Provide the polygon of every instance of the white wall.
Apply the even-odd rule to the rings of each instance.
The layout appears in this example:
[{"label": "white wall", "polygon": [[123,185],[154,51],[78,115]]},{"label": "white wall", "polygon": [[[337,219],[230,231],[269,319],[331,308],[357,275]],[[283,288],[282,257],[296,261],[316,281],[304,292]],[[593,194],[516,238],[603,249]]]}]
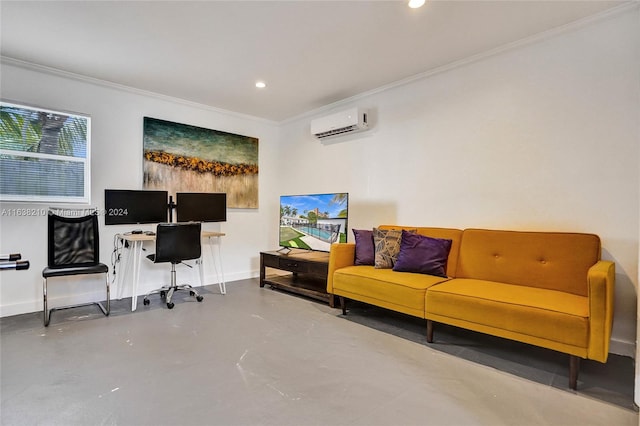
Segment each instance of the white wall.
[{"label": "white wall", "polygon": [[[104,189],[142,189],[142,131],[143,117],[147,116],[255,137],[259,138],[260,196],[261,207],[257,209],[230,209],[226,223],[204,225],[205,229],[226,232],[222,244],[223,264],[226,280],[231,281],[255,276],[259,266],[259,251],[270,248],[273,240],[265,230],[277,225],[265,221],[263,202],[266,188],[273,187],[276,171],[274,146],[277,142],[278,128],[275,123],[143,93],[131,91],[48,72],[8,62],[1,65],[1,98],[52,109],[84,113],[92,116],[92,206],[102,209],[104,205]],[[41,272],[46,265],[46,217],[17,217],[4,214],[0,219],[0,253],[20,252],[32,264],[28,271],[3,271],[0,277],[0,315],[5,316],[42,310]],[[49,289],[53,306],[92,299],[96,291],[104,293],[102,281],[97,279],[88,287],[84,281],[59,279]],[[139,294],[157,287],[169,281],[167,265],[154,265],[144,259]],[[110,266],[114,234],[131,230],[134,226],[105,226],[100,218],[100,260]],[[2,203],[1,209],[40,207],[48,206],[28,204]],[[197,277],[187,267],[178,271],[197,281]],[[214,278],[211,267],[205,271],[210,281]],[[125,296],[131,296],[131,286],[125,287]],[[142,225],[141,229],[153,229],[153,225]],[[69,296],[79,291],[80,296]]]},{"label": "white wall", "polygon": [[355,105],[371,109],[375,123],[373,132],[325,145],[309,136],[309,116],[283,125],[279,156],[282,170],[291,170],[291,175],[280,175],[279,184],[268,202],[275,203],[276,193],[350,192],[349,228],[368,228],[382,223],[465,228],[480,227],[503,229],[571,231],[597,233],[603,241],[603,258],[616,262],[616,308],[611,352],[635,356],[639,215],[638,115],[640,110],[640,52],[637,9],[547,37],[430,76],[408,84],[340,103],[335,110]]}]

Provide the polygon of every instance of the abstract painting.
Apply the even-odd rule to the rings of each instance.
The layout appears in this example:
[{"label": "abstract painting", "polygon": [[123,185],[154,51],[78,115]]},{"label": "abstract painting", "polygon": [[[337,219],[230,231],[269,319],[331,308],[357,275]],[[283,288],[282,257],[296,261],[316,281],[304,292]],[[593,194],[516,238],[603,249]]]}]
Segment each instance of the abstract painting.
[{"label": "abstract painting", "polygon": [[144,117],[143,147],[144,151],[143,170],[143,188],[153,190],[165,190],[174,195],[178,192],[223,192],[227,194],[227,208],[258,208],[258,139],[250,137],[152,118]]}]

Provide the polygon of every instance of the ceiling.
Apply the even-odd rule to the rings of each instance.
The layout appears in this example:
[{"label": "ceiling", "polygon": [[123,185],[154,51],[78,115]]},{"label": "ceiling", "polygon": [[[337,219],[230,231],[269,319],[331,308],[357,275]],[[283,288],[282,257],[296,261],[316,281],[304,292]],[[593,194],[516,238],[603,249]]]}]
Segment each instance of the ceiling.
[{"label": "ceiling", "polygon": [[[428,1],[421,9],[409,9],[405,1],[57,1],[22,1],[1,0],[0,5],[0,44],[2,56],[214,107],[279,122],[319,108],[429,71],[601,12],[625,2],[587,0],[555,1]],[[267,88],[257,89],[254,83],[260,79],[266,82]]]}]

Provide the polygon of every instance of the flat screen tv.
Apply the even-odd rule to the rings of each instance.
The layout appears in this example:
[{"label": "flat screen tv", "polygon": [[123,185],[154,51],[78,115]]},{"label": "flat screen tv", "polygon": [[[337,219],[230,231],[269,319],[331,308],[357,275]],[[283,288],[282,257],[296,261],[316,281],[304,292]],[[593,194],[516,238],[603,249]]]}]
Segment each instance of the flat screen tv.
[{"label": "flat screen tv", "polygon": [[142,190],[123,190],[105,189],[105,225],[132,224],[158,223],[167,222],[168,212],[168,191]]},{"label": "flat screen tv", "polygon": [[176,193],[177,222],[184,222],[194,221],[198,222],[222,222],[226,221],[227,208],[226,197],[226,193]]},{"label": "flat screen tv", "polygon": [[326,194],[287,195],[280,196],[280,212],[279,245],[284,248],[295,248],[319,251],[329,251],[331,243],[347,241],[348,211],[348,193],[328,193]]}]

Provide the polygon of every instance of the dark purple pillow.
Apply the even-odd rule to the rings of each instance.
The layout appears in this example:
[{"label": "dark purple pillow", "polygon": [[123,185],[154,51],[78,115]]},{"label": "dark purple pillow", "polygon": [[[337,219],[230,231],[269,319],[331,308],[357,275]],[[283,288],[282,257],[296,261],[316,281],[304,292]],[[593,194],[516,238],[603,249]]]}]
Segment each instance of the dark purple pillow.
[{"label": "dark purple pillow", "polygon": [[355,265],[374,265],[375,261],[375,255],[373,234],[373,230],[362,230],[352,229],[355,237]]},{"label": "dark purple pillow", "polygon": [[446,277],[446,266],[448,257],[453,240],[432,238],[417,234],[407,232],[403,230],[399,253],[396,262],[393,267],[393,271],[419,273],[432,275]]}]

